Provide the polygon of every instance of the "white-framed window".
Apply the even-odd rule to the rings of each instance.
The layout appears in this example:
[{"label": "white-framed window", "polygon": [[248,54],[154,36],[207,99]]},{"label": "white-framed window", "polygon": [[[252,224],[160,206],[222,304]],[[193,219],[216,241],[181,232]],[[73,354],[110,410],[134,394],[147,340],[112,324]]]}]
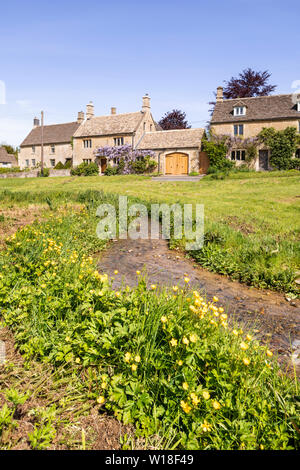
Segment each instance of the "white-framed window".
[{"label": "white-framed window", "polygon": [[122,137],[116,137],[118,138],[114,138],[114,144],[115,146],[119,146],[124,145],[124,138]]},{"label": "white-framed window", "polygon": [[231,160],[234,161],[245,161],[246,155],[246,151],[244,150],[233,150],[231,153]]},{"label": "white-framed window", "polygon": [[34,159],[32,159],[32,166],[35,167],[36,165],[36,160]]},{"label": "white-framed window", "polygon": [[246,113],[246,107],[244,106],[237,106],[235,107],[234,108],[234,116],[244,116]]},{"label": "white-framed window", "polygon": [[55,144],[51,144],[50,146],[50,150],[53,155],[55,152]]},{"label": "white-framed window", "polygon": [[240,136],[244,135],[244,125],[242,124],[235,124],[234,127],[234,136]]},{"label": "white-framed window", "polygon": [[55,159],[50,159],[50,163],[51,167],[55,167]]},{"label": "white-framed window", "polygon": [[29,159],[26,159],[25,161],[26,167],[29,167]]},{"label": "white-framed window", "polygon": [[35,153],[35,150],[36,148],[33,144],[32,149],[32,153]]},{"label": "white-framed window", "polygon": [[90,139],[85,139],[84,138],[83,143],[84,148],[91,148],[92,146],[92,140]]},{"label": "white-framed window", "polygon": [[297,104],[297,111],[300,112],[300,101],[298,101]]},{"label": "white-framed window", "polygon": [[92,161],[92,159],[83,159],[83,162],[87,164],[90,164]]}]

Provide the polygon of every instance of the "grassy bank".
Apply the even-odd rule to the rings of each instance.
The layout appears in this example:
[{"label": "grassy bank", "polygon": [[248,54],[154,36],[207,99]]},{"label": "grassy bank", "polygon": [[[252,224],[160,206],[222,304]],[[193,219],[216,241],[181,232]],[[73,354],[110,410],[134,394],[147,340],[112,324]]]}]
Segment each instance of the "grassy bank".
[{"label": "grassy bank", "polygon": [[[94,199],[108,195],[125,195],[147,203],[154,202],[205,204],[205,245],[203,249],[192,253],[198,263],[209,270],[228,275],[235,279],[253,286],[272,289],[296,295],[299,291],[295,279],[300,266],[300,246],[299,242],[300,224],[299,171],[284,172],[233,174],[229,179],[217,181],[206,178],[197,183],[183,182],[157,182],[142,176],[122,176],[108,177],[24,179],[0,181],[0,200],[1,204],[49,201],[50,205],[55,203],[70,201],[82,202],[91,197],[90,191],[94,191]],[[95,193],[100,192],[100,196]]]},{"label": "grassy bank", "polygon": [[[159,292],[156,284],[148,291],[141,276],[137,289],[113,290],[107,277],[98,274],[92,254],[102,249],[104,244],[95,237],[95,207],[91,200],[80,213],[61,209],[45,222],[24,228],[8,240],[8,248],[0,253],[0,309],[3,322],[14,332],[16,342],[29,367],[32,360],[50,365],[55,368],[70,367],[89,377],[89,389],[86,396],[125,424],[134,424],[137,436],[156,440],[158,447],[192,449],[299,449],[299,417],[297,406],[298,384],[280,373],[271,351],[257,342],[249,332],[245,332],[227,322],[227,316],[216,299],[202,299],[198,293],[179,292],[176,288],[171,292]],[[52,434],[47,432],[51,426],[48,419],[38,421],[35,435],[30,437],[36,443],[46,433],[50,445]],[[0,421],[2,434],[14,419],[14,407],[10,403],[2,413],[6,419]]]}]

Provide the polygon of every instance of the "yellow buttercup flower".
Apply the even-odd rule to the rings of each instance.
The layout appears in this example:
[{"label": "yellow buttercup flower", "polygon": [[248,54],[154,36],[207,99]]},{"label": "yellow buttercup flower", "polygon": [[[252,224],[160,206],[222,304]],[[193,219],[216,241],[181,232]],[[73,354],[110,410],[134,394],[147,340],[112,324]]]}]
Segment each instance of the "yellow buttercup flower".
[{"label": "yellow buttercup flower", "polygon": [[107,387],[107,383],[106,382],[102,382],[101,387],[103,388],[101,389],[106,389]]},{"label": "yellow buttercup flower", "polygon": [[188,390],[189,386],[187,382],[185,382],[182,384],[182,388],[185,390]]},{"label": "yellow buttercup flower", "polygon": [[80,358],[76,358],[75,361],[78,365],[80,362]]},{"label": "yellow buttercup flower", "polygon": [[213,408],[217,410],[221,408],[221,404],[217,401],[215,400],[213,403]]},{"label": "yellow buttercup flower", "polygon": [[172,288],[174,292],[177,292],[178,290],[178,286],[173,286]]},{"label": "yellow buttercup flower", "polygon": [[239,334],[237,330],[233,329],[235,330],[232,331],[233,335],[238,336],[238,334]]},{"label": "yellow buttercup flower", "polygon": [[189,338],[192,343],[195,343],[198,339],[197,335],[195,334],[191,334]]},{"label": "yellow buttercup flower", "polygon": [[218,302],[219,300],[220,299],[216,296],[214,296],[213,299],[214,302]]},{"label": "yellow buttercup flower", "polygon": [[187,277],[184,277],[184,281],[185,283],[189,283],[190,281],[191,280]]},{"label": "yellow buttercup flower", "polygon": [[202,394],[204,399],[207,400],[211,397],[210,396],[209,392],[205,391],[204,390],[203,394]]},{"label": "yellow buttercup flower", "polygon": [[247,367],[249,365],[251,361],[249,361],[251,360],[245,357],[244,359],[243,357],[243,362]]},{"label": "yellow buttercup flower", "polygon": [[196,313],[197,311],[196,307],[194,305],[190,305],[189,308],[193,313]]},{"label": "yellow buttercup flower", "polygon": [[252,336],[248,334],[247,333],[246,340],[248,341],[252,341]]},{"label": "yellow buttercup flower", "polygon": [[181,366],[183,365],[183,361],[182,360],[178,360],[177,363],[180,367]]},{"label": "yellow buttercup flower", "polygon": [[128,351],[125,355],[125,359],[124,357],[125,362],[128,362],[126,363],[130,362],[131,358],[131,353],[129,352]]},{"label": "yellow buttercup flower", "polygon": [[141,273],[138,269],[136,272],[137,275],[140,275]]},{"label": "yellow buttercup flower", "polygon": [[196,406],[200,403],[200,399],[198,397],[195,393],[191,393],[190,396],[192,400],[193,405]]},{"label": "yellow buttercup flower", "polygon": [[191,410],[191,406],[186,403],[186,402],[182,400],[180,403],[181,406],[184,412],[188,414]]},{"label": "yellow buttercup flower", "polygon": [[249,346],[247,343],[243,342],[241,344],[240,342],[240,347],[242,350],[246,350],[250,347]]},{"label": "yellow buttercup flower", "polygon": [[154,284],[151,285],[151,290],[156,290],[156,285]]},{"label": "yellow buttercup flower", "polygon": [[189,342],[188,338],[184,337],[182,341],[184,343],[182,344],[188,345],[189,343]]},{"label": "yellow buttercup flower", "polygon": [[139,363],[141,360],[141,359],[140,355],[136,355],[134,358],[135,362]]},{"label": "yellow buttercup flower", "polygon": [[172,338],[172,340],[170,342],[171,346],[176,347],[178,343],[178,341],[176,339]]},{"label": "yellow buttercup flower", "polygon": [[136,371],[137,369],[137,365],[136,364],[132,364],[131,369],[133,370],[131,371]]},{"label": "yellow buttercup flower", "polygon": [[208,421],[204,420],[204,423],[201,424],[201,428],[203,432],[209,432],[211,429],[211,425],[206,422]]},{"label": "yellow buttercup flower", "polygon": [[167,318],[166,316],[162,316],[161,318],[161,322],[164,323],[166,323],[168,319]]},{"label": "yellow buttercup flower", "polygon": [[268,351],[267,349],[266,354],[268,357],[272,357],[273,356],[273,352],[269,350]]},{"label": "yellow buttercup flower", "polygon": [[103,396],[99,396],[97,399],[97,403],[99,404],[103,404],[105,401],[105,397]]}]

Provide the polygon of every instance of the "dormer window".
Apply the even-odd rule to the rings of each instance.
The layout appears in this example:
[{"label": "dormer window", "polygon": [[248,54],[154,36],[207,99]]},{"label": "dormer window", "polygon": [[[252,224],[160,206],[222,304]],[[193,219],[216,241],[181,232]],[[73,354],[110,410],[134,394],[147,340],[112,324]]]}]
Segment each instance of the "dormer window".
[{"label": "dormer window", "polygon": [[234,116],[244,116],[246,113],[246,107],[244,106],[237,106],[235,107],[234,108]]}]

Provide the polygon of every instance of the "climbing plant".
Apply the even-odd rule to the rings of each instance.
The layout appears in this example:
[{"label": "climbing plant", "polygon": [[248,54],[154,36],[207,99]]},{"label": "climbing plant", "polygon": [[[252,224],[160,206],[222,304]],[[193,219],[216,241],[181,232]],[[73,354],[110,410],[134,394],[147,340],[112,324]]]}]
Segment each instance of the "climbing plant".
[{"label": "climbing plant", "polygon": [[284,170],[288,169],[292,167],[292,158],[296,151],[297,147],[299,143],[299,135],[297,135],[297,129],[293,127],[287,127],[286,129],[278,131],[273,128],[263,128],[259,135],[260,141],[266,145],[270,150],[270,163],[273,168],[280,170]]}]

